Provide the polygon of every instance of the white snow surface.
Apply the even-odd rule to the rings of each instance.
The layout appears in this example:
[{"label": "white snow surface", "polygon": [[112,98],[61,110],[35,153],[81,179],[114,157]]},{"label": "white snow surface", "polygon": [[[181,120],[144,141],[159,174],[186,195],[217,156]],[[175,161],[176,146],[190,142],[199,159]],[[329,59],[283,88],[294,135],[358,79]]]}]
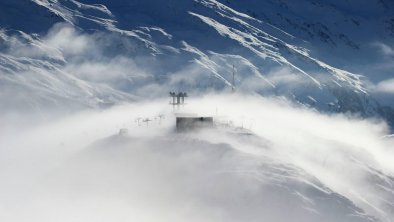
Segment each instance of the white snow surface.
[{"label": "white snow surface", "polygon": [[[276,99],[262,99],[258,97],[233,95],[210,95],[202,98],[191,99],[185,108],[175,112],[193,112],[205,116],[214,115],[216,123],[216,128],[187,133],[175,133],[174,128],[174,111],[165,100],[137,103],[116,107],[103,111],[91,111],[68,115],[63,118],[31,125],[17,124],[4,117],[0,119],[6,127],[0,137],[0,175],[3,181],[0,185],[0,219],[7,221],[82,221],[123,220],[158,221],[288,221],[297,218],[302,221],[393,221],[393,153],[391,149],[394,141],[388,135],[384,124],[360,119],[350,119],[342,115],[326,115],[304,108],[297,108],[290,104]],[[128,135],[118,136],[119,129],[128,129]],[[136,119],[151,119],[147,124]]]},{"label": "white snow surface", "polygon": [[[394,217],[393,136],[387,125],[394,126],[392,78],[392,52],[394,48],[394,2],[389,0],[305,0],[293,1],[271,0],[159,0],[0,0],[0,195],[0,221],[7,221],[209,221],[373,221],[392,222]],[[184,90],[193,96],[182,111],[215,117],[217,128],[183,135],[175,133],[173,110],[163,99],[169,91]],[[118,136],[119,129],[128,129],[128,136]],[[230,91],[233,86],[238,92],[231,95],[217,95]],[[206,98],[197,96],[210,93]]]}]

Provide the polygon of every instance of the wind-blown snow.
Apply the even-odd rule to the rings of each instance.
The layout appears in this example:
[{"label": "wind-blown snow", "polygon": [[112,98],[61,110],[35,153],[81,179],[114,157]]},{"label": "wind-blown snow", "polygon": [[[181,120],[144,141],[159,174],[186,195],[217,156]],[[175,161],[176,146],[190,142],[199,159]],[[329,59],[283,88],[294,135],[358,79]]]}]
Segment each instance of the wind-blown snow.
[{"label": "wind-blown snow", "polygon": [[[192,111],[204,115],[214,115],[218,125],[216,129],[187,134],[174,134],[172,110],[165,101],[144,102],[115,108],[102,112],[85,112],[36,126],[22,127],[7,125],[0,141],[0,175],[4,181],[1,185],[0,219],[10,221],[32,220],[49,221],[55,220],[66,221],[81,218],[85,221],[116,220],[122,218],[155,221],[182,221],[186,220],[207,221],[257,221],[263,219],[274,221],[287,221],[293,218],[298,218],[303,221],[391,221],[393,192],[392,138],[386,136],[387,130],[384,124],[367,120],[350,119],[341,115],[323,115],[307,109],[294,107],[286,102],[272,99],[231,95],[211,96],[190,100],[182,112]],[[122,128],[129,128],[128,137],[113,136]],[[137,122],[138,118],[150,118],[151,123]],[[1,118],[2,123],[7,123],[7,119]]]},{"label": "wind-blown snow", "polygon": [[[120,99],[112,99],[115,92],[117,98],[126,98],[123,93],[138,94],[141,87],[136,88],[137,82],[129,76],[147,76],[143,83],[149,86],[167,84],[169,88],[194,88],[201,91],[214,89],[227,90],[231,84],[232,65],[238,65],[235,79],[237,86],[247,89],[247,84],[251,84],[249,93],[272,94],[286,97],[307,106],[313,106],[322,111],[349,112],[358,112],[364,116],[381,116],[392,123],[392,109],[387,110],[383,104],[389,100],[380,99],[378,103],[375,98],[379,93],[369,93],[368,77],[367,73],[356,74],[349,64],[337,66],[330,63],[338,64],[331,56],[324,57],[327,48],[316,43],[315,38],[321,38],[324,44],[348,44],[353,50],[358,40],[351,37],[364,35],[347,32],[352,28],[356,29],[364,21],[356,16],[343,14],[344,4],[334,1],[329,5],[320,1],[315,4],[303,1],[298,4],[271,1],[258,3],[252,0],[240,5],[236,2],[228,2],[209,0],[189,0],[176,4],[168,0],[158,4],[152,0],[142,2],[136,1],[123,2],[119,1],[110,1],[99,4],[92,0],[82,1],[73,0],[51,1],[35,1],[30,4],[11,2],[2,4],[24,11],[28,6],[38,13],[26,14],[26,21],[39,20],[42,27],[47,27],[61,21],[82,32],[63,39],[62,45],[54,45],[49,41],[45,30],[41,30],[38,25],[32,25],[31,30],[37,30],[38,34],[22,30],[15,34],[6,29],[2,29],[2,45],[10,50],[0,51],[6,56],[23,56],[29,58],[43,60],[63,71],[70,72],[76,78],[87,76],[69,68],[81,65],[74,61],[94,59],[90,63],[96,63],[102,56],[106,57],[101,65],[111,67],[115,63],[106,59],[110,57],[129,57],[131,61],[125,64],[134,64],[139,63],[139,67],[133,67],[130,71],[116,76],[124,76],[125,82],[119,85],[119,78],[109,83],[99,82],[109,90],[104,90],[94,99],[102,104],[121,103]],[[284,70],[303,77],[295,77],[307,87],[301,88],[291,87],[284,89],[275,85],[268,75],[279,69]],[[194,61],[202,68],[193,75],[195,85],[190,80],[186,86],[182,81],[168,83],[166,80],[182,79],[171,75],[174,73],[187,75],[185,64],[190,67],[188,61]],[[335,30],[330,21],[319,18],[319,22],[312,23],[304,20],[315,14],[314,11],[328,14],[344,19]],[[51,32],[53,36],[62,36],[66,30],[53,28]],[[24,39],[15,45],[10,44],[10,36],[17,36]],[[5,21],[20,27],[6,10]],[[88,50],[100,52],[97,57],[85,56]],[[89,82],[92,78],[78,79],[89,85],[98,84]],[[11,65],[5,64],[1,67],[8,74]],[[92,103],[82,99],[81,105],[90,107]],[[386,41],[379,41],[380,45],[391,46]],[[163,7],[170,12],[162,14]],[[196,50],[185,47],[184,42]],[[384,8],[390,8],[391,4],[386,3]],[[344,48],[344,54],[350,53],[348,49]],[[9,53],[20,50],[21,54]],[[35,50],[26,50],[26,45]],[[382,10],[378,6],[372,10]],[[312,96],[315,101],[310,100],[308,96]],[[24,29],[30,31],[30,25]],[[371,53],[362,51],[362,55]],[[351,105],[346,98],[351,98]],[[304,7],[305,13],[300,9]],[[101,73],[93,75],[105,75]],[[69,45],[74,47],[63,47]]]},{"label": "wind-blown snow", "polygon": [[[394,218],[393,137],[383,119],[394,127],[394,112],[391,106],[392,86],[393,17],[391,12],[394,7],[391,1],[324,1],[318,0],[282,1],[160,0],[115,0],[98,2],[94,0],[5,0],[0,2],[0,177],[0,221],[214,221],[312,221],[390,221]],[[164,99],[168,91],[184,90],[193,96],[180,111],[215,116],[217,128],[188,134],[175,134],[173,110]],[[119,129],[129,129],[129,136],[118,136]],[[232,95],[219,95],[235,88],[237,93]]]}]

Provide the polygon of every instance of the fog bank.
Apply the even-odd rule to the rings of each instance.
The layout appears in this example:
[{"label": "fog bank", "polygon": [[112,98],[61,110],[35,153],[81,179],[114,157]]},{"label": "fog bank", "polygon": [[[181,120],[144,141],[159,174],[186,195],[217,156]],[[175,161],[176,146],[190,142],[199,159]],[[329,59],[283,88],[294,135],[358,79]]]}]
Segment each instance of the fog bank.
[{"label": "fog bank", "polygon": [[[174,110],[166,100],[133,103],[101,111],[86,111],[28,127],[3,125],[0,140],[0,219],[6,221],[92,221],[115,220],[166,221],[259,221],[263,219],[273,221],[287,221],[296,217],[303,221],[369,221],[373,220],[390,221],[393,216],[393,162],[393,139],[385,136],[388,132],[385,123],[373,120],[362,120],[341,115],[324,115],[309,109],[295,106],[283,100],[239,95],[208,95],[204,97],[190,99],[184,107]],[[214,116],[217,127],[213,129],[183,134],[174,133],[175,112]],[[128,129],[128,136],[118,136],[118,131],[123,128]],[[13,122],[2,119],[3,124]]]}]

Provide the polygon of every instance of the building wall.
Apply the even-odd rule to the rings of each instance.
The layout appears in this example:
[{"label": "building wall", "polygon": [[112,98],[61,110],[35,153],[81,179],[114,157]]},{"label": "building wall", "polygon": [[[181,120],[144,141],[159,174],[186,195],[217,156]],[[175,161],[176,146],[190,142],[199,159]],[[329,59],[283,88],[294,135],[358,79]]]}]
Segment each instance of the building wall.
[{"label": "building wall", "polygon": [[213,117],[177,117],[176,120],[176,129],[181,132],[184,131],[188,131],[198,129],[206,128],[210,128],[214,126],[213,121]]}]

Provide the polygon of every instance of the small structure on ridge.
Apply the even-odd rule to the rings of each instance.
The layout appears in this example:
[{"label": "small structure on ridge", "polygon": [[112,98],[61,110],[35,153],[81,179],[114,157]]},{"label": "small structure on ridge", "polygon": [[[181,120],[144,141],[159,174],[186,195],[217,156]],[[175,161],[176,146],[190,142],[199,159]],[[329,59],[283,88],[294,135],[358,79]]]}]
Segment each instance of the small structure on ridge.
[{"label": "small structure on ridge", "polygon": [[[186,114],[177,114],[176,119],[176,128],[177,132],[184,132],[201,129],[207,128],[211,128],[214,126],[214,122],[213,117],[207,117],[194,115]],[[185,92],[181,92],[177,93],[173,92],[168,93],[172,99],[173,100],[169,103],[172,105],[181,105],[185,104],[185,97],[188,97],[188,94]]]},{"label": "small structure on ridge", "polygon": [[172,98],[172,102],[170,102],[170,104],[175,105],[180,105],[185,103],[185,97],[189,97],[188,96],[186,92],[181,92],[177,93],[173,92],[171,92],[169,93],[171,98]]},{"label": "small structure on ridge", "polygon": [[208,128],[213,128],[214,124],[213,117],[197,117],[177,116],[176,119],[176,128],[178,132],[184,132],[201,129]]}]

